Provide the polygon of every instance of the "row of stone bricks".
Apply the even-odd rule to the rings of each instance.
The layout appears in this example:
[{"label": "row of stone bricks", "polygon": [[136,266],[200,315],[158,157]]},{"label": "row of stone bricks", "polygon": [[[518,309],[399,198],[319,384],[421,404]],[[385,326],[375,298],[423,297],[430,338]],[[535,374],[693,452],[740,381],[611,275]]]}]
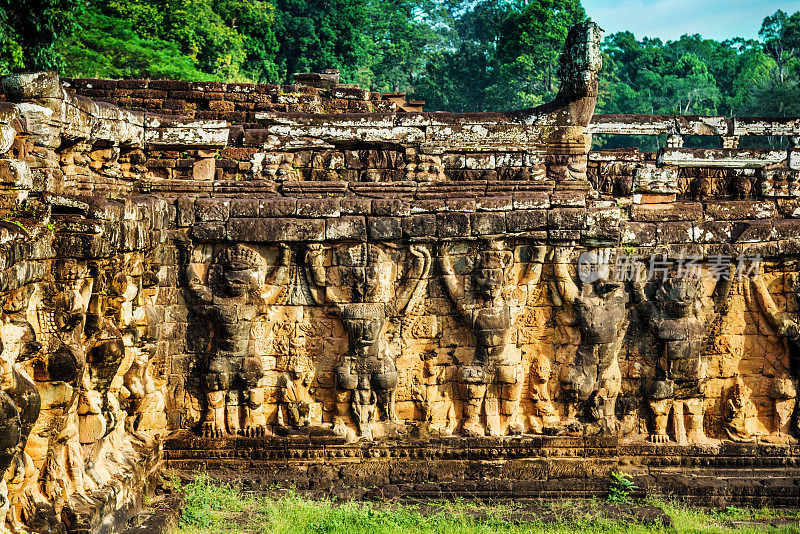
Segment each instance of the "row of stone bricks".
[{"label": "row of stone bricks", "polygon": [[800,221],[792,219],[777,219],[773,220],[723,221],[671,222],[654,223],[626,222],[621,223],[622,243],[639,246],[654,246],[664,244],[696,244],[729,243],[745,244],[800,239]]},{"label": "row of stone bricks", "polygon": [[619,227],[568,228],[552,226],[547,221],[556,218],[558,212],[548,212],[544,210],[522,210],[508,213],[449,213],[412,215],[407,217],[355,216],[343,216],[325,219],[279,217],[269,218],[232,218],[227,221],[207,221],[192,224],[192,233],[196,239],[208,241],[226,240],[252,242],[311,241],[340,240],[393,240],[405,238],[417,239],[486,237],[499,235],[522,234],[534,239],[559,241],[588,239],[609,244],[616,243],[619,238]]},{"label": "row of stone bricks", "polygon": [[194,222],[226,221],[230,218],[265,218],[278,217],[331,218],[350,215],[366,215],[400,217],[426,213],[461,212],[495,212],[513,215],[529,211],[544,214],[543,221],[550,220],[550,226],[572,228],[608,220],[616,224],[620,219],[620,210],[613,201],[589,201],[570,207],[559,202],[555,195],[539,194],[521,194],[512,196],[494,196],[478,198],[447,198],[410,201],[394,199],[336,198],[308,198],[276,197],[260,199],[180,197],[177,201],[178,226],[188,226]]},{"label": "row of stone bricks", "polygon": [[[529,238],[556,241],[571,240],[606,246],[617,243],[642,247],[652,247],[664,244],[686,245],[774,243],[789,240],[795,244],[800,237],[800,221],[783,219],[653,222],[621,221],[619,209],[607,202],[593,202],[590,207],[546,209],[512,209],[508,211],[455,211],[416,213],[402,209],[404,205],[395,201],[341,201],[334,199],[301,200],[282,198],[262,201],[182,198],[177,201],[177,226],[191,227],[195,238],[203,240],[279,241],[380,240],[440,238],[465,238],[509,234],[524,235]],[[371,205],[370,216],[359,211],[359,207]],[[464,200],[474,206],[475,201]]]},{"label": "row of stone bricks", "polygon": [[[224,221],[231,217],[280,217],[291,216],[328,218],[349,215],[404,216],[419,213],[435,213],[447,211],[471,212],[482,211],[511,212],[521,210],[560,208],[563,213],[569,213],[569,209],[577,209],[581,217],[600,211],[620,213],[616,202],[607,200],[587,200],[584,195],[567,192],[552,193],[523,191],[505,195],[479,196],[456,196],[457,190],[446,198],[415,199],[381,198],[312,198],[281,196],[259,199],[181,197],[177,203],[184,210],[192,210],[191,221]],[[772,201],[709,201],[705,202],[678,202],[666,204],[631,204],[629,220],[637,222],[766,221],[779,218],[796,203],[777,204]],[[786,220],[785,225],[800,225],[800,221]],[[620,214],[612,216],[619,222]],[[486,193],[482,190],[469,193]]]},{"label": "row of stone bricks", "polygon": [[168,113],[203,119],[223,119],[235,123],[255,122],[255,111],[271,111],[286,112],[297,111],[321,113],[391,111],[393,107],[391,102],[383,99],[382,95],[354,87],[340,86],[323,89],[301,85],[284,85],[210,82],[191,82],[171,80],[113,80],[91,79],[63,79],[64,85],[68,91],[125,108],[149,111],[161,110]]}]

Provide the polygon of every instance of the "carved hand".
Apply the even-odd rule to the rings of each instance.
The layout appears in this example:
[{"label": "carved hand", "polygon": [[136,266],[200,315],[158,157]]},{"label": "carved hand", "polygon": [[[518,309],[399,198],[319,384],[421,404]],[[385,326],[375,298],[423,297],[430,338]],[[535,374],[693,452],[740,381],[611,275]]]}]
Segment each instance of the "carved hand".
[{"label": "carved hand", "polygon": [[314,284],[318,286],[324,286],[326,283],[326,277],[325,270],[323,266],[323,260],[322,256],[324,253],[323,245],[318,243],[312,243],[307,246],[306,263],[309,265]]},{"label": "carved hand", "polygon": [[533,260],[534,263],[544,263],[546,257],[549,253],[548,247],[543,245],[539,245],[534,247],[534,251]]},{"label": "carved hand", "polygon": [[556,263],[565,263],[568,259],[574,247],[557,246],[559,247],[555,247],[553,254],[553,261]]},{"label": "carved hand", "polygon": [[789,314],[785,312],[782,312],[777,315],[775,319],[778,333],[782,336],[792,338],[797,337],[799,332],[798,326],[796,322],[792,320]]}]

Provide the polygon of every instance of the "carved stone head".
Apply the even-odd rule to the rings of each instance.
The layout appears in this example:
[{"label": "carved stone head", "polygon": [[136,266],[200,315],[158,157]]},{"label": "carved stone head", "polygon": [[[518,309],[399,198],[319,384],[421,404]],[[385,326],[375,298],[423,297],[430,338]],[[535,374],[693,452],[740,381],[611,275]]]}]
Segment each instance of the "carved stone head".
[{"label": "carved stone head", "polygon": [[656,295],[657,299],[668,316],[678,318],[687,317],[696,313],[699,307],[703,294],[703,286],[701,280],[696,276],[674,276],[663,282]]},{"label": "carved stone head", "polygon": [[499,297],[502,293],[505,283],[505,277],[506,269],[511,262],[511,253],[505,250],[501,242],[497,241],[490,241],[487,247],[478,252],[477,263],[473,276],[477,287],[485,298],[493,299]]},{"label": "carved stone head", "polygon": [[548,382],[552,372],[551,363],[548,357],[544,354],[540,354],[534,358],[530,370],[530,380],[532,384],[544,384]]},{"label": "carved stone head", "polygon": [[241,244],[236,244],[224,250],[218,258],[217,263],[216,282],[222,294],[232,297],[240,297],[253,290],[258,282],[259,271],[264,265],[264,260],[256,251]]}]

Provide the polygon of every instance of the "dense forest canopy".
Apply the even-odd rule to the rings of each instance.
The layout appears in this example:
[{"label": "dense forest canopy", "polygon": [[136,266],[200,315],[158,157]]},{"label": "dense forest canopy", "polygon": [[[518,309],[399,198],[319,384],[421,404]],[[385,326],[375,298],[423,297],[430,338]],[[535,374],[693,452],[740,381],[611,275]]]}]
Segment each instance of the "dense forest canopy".
[{"label": "dense forest canopy", "polygon": [[[405,90],[426,101],[426,109],[466,112],[531,107],[548,100],[557,92],[556,63],[569,26],[588,17],[578,0],[0,0],[0,71],[55,69],[65,76],[115,78],[163,78],[281,83],[290,80],[293,72],[340,68],[343,81],[380,91]],[[631,31],[606,35],[599,112],[614,113],[753,115],[800,115],[800,12],[789,14],[779,10],[762,21],[758,40],[736,38],[720,42],[688,34],[675,41],[636,37]]]}]

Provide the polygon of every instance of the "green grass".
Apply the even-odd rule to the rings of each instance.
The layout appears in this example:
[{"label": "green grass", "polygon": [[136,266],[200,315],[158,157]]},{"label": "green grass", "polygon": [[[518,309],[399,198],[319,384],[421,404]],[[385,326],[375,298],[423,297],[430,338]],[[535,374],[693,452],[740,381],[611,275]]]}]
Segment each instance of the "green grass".
[{"label": "green grass", "polygon": [[[409,534],[416,533],[457,534],[524,533],[660,533],[664,532],[701,533],[799,532],[800,511],[788,510],[729,508],[723,511],[709,512],[691,508],[671,502],[649,501],[645,504],[660,506],[673,518],[673,527],[666,527],[611,521],[603,518],[602,501],[591,501],[580,518],[571,517],[576,502],[566,500],[553,502],[547,506],[562,521],[546,524],[536,522],[517,525],[503,521],[500,517],[522,505],[511,503],[486,505],[466,500],[428,502],[425,516],[414,505],[352,502],[334,504],[329,501],[311,500],[292,492],[266,494],[242,492],[230,486],[213,481],[209,476],[201,472],[197,474],[194,480],[181,488],[186,494],[186,507],[180,522],[169,534],[256,533],[363,534]],[[483,512],[486,516],[479,519],[472,516],[470,510]],[[738,523],[754,521],[761,523],[754,525]],[[771,528],[772,521],[780,526]]]}]

